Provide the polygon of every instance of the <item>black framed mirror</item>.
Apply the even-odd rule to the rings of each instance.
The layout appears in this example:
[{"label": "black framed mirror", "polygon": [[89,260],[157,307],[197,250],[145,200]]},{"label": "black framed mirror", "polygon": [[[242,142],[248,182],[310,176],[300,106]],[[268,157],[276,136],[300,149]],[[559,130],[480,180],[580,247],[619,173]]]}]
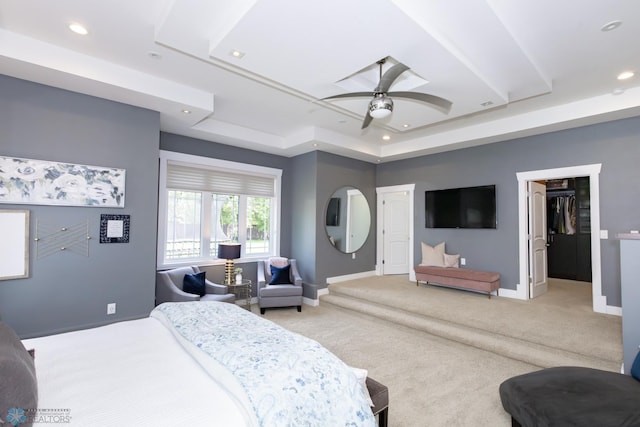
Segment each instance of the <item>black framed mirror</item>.
[{"label": "black framed mirror", "polygon": [[325,228],[327,236],[331,244],[338,250],[344,253],[352,253],[357,251],[363,246],[367,239],[369,234],[371,223],[371,214],[369,204],[361,191],[354,187],[346,186],[340,188],[334,192],[327,202],[325,213]]}]

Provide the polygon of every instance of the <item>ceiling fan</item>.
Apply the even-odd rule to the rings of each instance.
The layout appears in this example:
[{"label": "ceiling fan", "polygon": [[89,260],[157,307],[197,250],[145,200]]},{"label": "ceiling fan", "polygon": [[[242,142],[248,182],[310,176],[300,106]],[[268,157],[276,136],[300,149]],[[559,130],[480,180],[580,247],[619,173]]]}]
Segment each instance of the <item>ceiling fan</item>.
[{"label": "ceiling fan", "polygon": [[374,118],[384,118],[391,114],[393,110],[393,101],[390,97],[407,98],[427,103],[448,113],[452,104],[449,100],[433,95],[415,92],[404,91],[388,92],[394,81],[405,71],[410,68],[400,62],[389,68],[383,75],[382,71],[382,67],[388,58],[384,58],[376,63],[379,64],[379,82],[376,88],[371,92],[355,92],[343,94],[323,98],[320,100],[360,97],[373,97],[368,106],[368,110],[363,122],[361,129],[366,129]]}]

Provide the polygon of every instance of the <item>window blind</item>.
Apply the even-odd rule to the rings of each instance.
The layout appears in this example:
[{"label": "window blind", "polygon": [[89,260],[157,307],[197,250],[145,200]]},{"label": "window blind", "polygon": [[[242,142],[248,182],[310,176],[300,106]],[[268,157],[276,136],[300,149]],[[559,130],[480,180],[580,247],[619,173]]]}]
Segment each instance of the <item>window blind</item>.
[{"label": "window blind", "polygon": [[167,174],[166,185],[167,189],[180,190],[206,191],[225,194],[237,194],[266,197],[275,197],[275,177],[246,174],[237,172],[182,164],[169,161],[167,164]]}]

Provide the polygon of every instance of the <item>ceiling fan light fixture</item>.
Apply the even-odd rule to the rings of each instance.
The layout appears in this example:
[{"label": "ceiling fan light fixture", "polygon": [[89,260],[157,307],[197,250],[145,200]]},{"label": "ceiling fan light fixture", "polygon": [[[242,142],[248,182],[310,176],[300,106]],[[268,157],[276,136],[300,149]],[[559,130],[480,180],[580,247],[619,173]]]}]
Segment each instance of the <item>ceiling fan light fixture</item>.
[{"label": "ceiling fan light fixture", "polygon": [[370,101],[369,108],[369,115],[372,117],[377,119],[384,118],[390,115],[393,109],[393,103],[392,99],[380,94],[381,95],[376,95],[374,99]]}]

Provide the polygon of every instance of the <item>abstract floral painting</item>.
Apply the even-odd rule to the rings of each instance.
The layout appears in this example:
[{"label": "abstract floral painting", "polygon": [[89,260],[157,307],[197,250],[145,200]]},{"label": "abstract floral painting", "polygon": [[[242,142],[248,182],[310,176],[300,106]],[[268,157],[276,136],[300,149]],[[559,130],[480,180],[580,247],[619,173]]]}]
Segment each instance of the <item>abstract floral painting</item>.
[{"label": "abstract floral painting", "polygon": [[6,157],[0,156],[0,203],[54,205],[79,206],[112,207],[124,208],[125,199],[125,169],[81,165],[66,163]]}]

